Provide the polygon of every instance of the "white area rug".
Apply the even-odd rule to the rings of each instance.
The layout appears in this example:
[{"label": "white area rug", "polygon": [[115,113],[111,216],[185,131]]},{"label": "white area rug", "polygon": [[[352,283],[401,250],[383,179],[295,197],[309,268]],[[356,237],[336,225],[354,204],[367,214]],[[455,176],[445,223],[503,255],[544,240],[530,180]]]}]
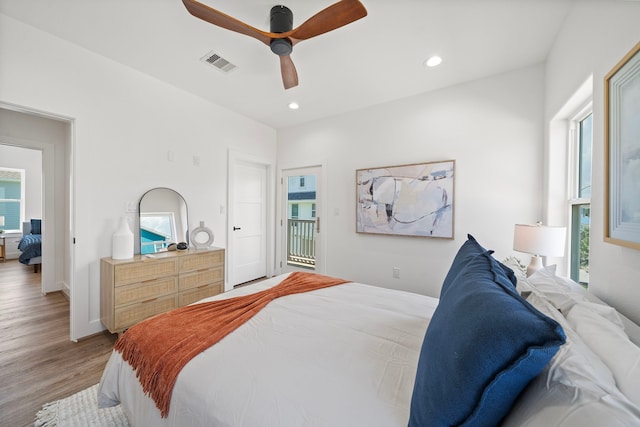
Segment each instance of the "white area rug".
[{"label": "white area rug", "polygon": [[129,424],[120,406],[109,408],[99,409],[97,405],[97,384],[68,397],[54,402],[45,404],[42,409],[36,414],[35,427],[86,427],[90,426],[129,427]]}]

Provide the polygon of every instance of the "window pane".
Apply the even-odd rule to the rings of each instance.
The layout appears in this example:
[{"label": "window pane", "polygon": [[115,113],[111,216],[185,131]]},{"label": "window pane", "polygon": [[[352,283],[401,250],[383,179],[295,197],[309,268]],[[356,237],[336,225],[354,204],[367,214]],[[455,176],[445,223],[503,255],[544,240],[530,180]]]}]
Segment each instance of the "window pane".
[{"label": "window pane", "polygon": [[579,155],[578,198],[591,198],[591,175],[592,143],[592,114],[590,114],[580,122]]},{"label": "window pane", "polygon": [[572,248],[571,271],[571,279],[586,286],[589,284],[589,249],[590,215],[590,204],[583,204],[581,205],[574,205],[572,211],[572,229],[571,244]]},{"label": "window pane", "polygon": [[7,230],[21,230],[21,216],[20,218],[21,208],[22,174],[21,171],[14,170],[0,169],[0,216],[4,216],[4,226],[0,226],[0,229]]}]

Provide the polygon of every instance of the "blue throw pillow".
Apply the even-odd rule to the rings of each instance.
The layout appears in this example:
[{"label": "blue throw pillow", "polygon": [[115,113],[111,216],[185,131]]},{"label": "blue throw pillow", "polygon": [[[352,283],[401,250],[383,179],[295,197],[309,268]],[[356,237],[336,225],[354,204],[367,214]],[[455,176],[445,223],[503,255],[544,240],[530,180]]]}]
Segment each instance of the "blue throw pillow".
[{"label": "blue throw pillow", "polygon": [[[470,260],[475,256],[486,252],[486,249],[480,245],[474,237],[470,234],[467,234],[468,240],[460,247],[444,280],[441,290],[441,295],[447,290],[449,286],[454,280],[467,263]],[[499,263],[500,267],[504,270],[514,287],[518,281],[512,269],[501,263]]]},{"label": "blue throw pillow", "polygon": [[31,234],[41,234],[41,220],[39,219],[31,219]]},{"label": "blue throw pillow", "polygon": [[564,332],[559,324],[538,311],[520,296],[499,264],[488,251],[469,259],[441,298],[427,329],[420,354],[411,404],[409,427],[424,426],[496,426],[509,411],[513,403],[524,388],[546,365],[565,341]]},{"label": "blue throw pillow", "polygon": [[460,247],[444,280],[441,291],[441,295],[442,295],[471,258],[482,253],[486,252],[486,249],[482,247],[472,235],[468,233],[467,237],[467,241]]}]

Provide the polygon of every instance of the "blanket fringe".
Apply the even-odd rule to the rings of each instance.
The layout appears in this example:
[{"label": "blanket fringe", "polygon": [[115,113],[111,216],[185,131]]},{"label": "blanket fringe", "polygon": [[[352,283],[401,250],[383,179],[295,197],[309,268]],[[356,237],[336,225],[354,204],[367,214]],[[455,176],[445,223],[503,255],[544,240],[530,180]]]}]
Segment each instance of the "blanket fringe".
[{"label": "blanket fringe", "polygon": [[41,410],[38,411],[36,415],[36,419],[34,423],[34,427],[53,427],[57,426],[59,421],[58,416],[58,402],[56,401],[44,405]]}]

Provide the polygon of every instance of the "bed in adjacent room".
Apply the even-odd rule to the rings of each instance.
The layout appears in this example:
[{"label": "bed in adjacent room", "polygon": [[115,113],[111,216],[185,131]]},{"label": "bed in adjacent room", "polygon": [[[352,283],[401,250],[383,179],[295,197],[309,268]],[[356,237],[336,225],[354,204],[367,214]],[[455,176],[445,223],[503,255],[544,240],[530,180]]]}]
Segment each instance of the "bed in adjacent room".
[{"label": "bed in adjacent room", "polygon": [[[324,280],[324,276],[301,273],[280,276],[234,290],[137,324],[120,337],[99,384],[98,403],[103,407],[120,404],[132,425],[137,426],[395,426],[493,425],[530,426],[640,425],[640,356],[638,327],[570,282],[545,269],[529,278],[499,262],[471,237],[459,251],[444,282],[440,299],[353,282],[336,281],[298,294],[280,291],[298,280]],[[198,345],[207,340],[219,341],[201,350]]]},{"label": "bed in adjacent room", "polygon": [[42,241],[41,224],[41,219],[32,219],[29,221],[22,223],[22,237],[18,245],[18,249],[21,253],[18,259],[20,263],[34,267],[34,272],[38,273],[42,262],[42,250],[41,245]]}]

